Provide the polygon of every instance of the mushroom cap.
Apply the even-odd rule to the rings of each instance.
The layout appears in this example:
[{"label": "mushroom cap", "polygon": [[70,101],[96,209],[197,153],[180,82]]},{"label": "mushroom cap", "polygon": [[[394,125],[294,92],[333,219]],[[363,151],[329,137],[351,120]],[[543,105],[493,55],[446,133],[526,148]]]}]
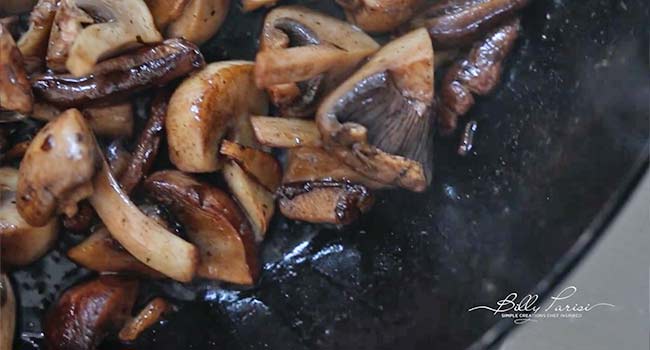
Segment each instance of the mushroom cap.
[{"label": "mushroom cap", "polygon": [[184,80],[171,96],[165,123],[170,159],[175,166],[182,171],[196,173],[217,171],[222,165],[219,155],[220,142],[235,124],[243,120],[250,124],[248,119],[251,114],[260,115],[266,114],[268,103],[264,92],[256,88],[253,79],[253,63],[245,61],[225,61],[210,64],[200,71]]},{"label": "mushroom cap", "polygon": [[86,27],[78,34],[70,50],[66,64],[67,69],[75,76],[87,75],[92,72],[94,66],[100,59],[112,56],[129,48],[142,43],[153,43],[162,41],[162,36],[157,30],[150,12],[143,0],[73,0],[79,8],[91,13],[96,17],[106,19],[106,22],[93,24]]},{"label": "mushroom cap", "polygon": [[343,7],[348,21],[358,26],[365,31],[373,33],[380,33],[392,31],[402,24],[410,19],[416,12],[423,0],[337,0],[337,3]]},{"label": "mushroom cap", "polygon": [[17,209],[25,221],[35,226],[42,226],[47,224],[55,213],[63,212],[68,216],[75,215],[77,208],[77,202],[90,196],[94,190],[91,181],[99,164],[97,156],[94,136],[81,113],[75,109],[71,109],[64,112],[57,118],[45,125],[34,138],[27,150],[19,168],[20,173],[17,189]]},{"label": "mushroom cap", "polygon": [[4,167],[0,169],[0,239],[3,243],[0,247],[0,255],[3,264],[7,264],[13,266],[22,266],[27,265],[36,260],[46,253],[56,240],[58,229],[57,219],[53,217],[43,227],[34,227],[27,223],[19,214],[16,205],[16,196],[15,192],[17,187],[19,173],[17,169]]},{"label": "mushroom cap", "polygon": [[395,185],[415,191],[423,191],[431,181],[434,125],[434,55],[432,45],[426,30],[420,29],[409,33],[387,44],[370,58],[368,62],[330,94],[322,103],[316,115],[316,120],[324,140],[325,147],[334,153],[344,162],[360,173],[376,181],[389,185]]}]

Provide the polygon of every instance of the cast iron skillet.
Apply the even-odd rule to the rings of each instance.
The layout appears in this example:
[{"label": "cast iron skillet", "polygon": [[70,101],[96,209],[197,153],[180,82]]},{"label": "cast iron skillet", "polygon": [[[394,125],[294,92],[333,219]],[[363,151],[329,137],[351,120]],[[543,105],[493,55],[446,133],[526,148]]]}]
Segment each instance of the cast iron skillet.
[{"label": "cast iron skillet", "polygon": [[[373,211],[352,228],[340,230],[276,219],[263,250],[264,270],[259,285],[246,291],[201,280],[188,287],[166,281],[145,285],[143,300],[154,294],[165,294],[182,308],[128,348],[141,349],[432,349],[484,348],[492,345],[512,327],[512,320],[500,320],[489,313],[467,312],[474,305],[492,305],[510,292],[546,294],[595,241],[648,166],[650,67],[648,60],[649,6],[646,0],[537,1],[524,12],[523,35],[505,69],[503,82],[494,94],[481,100],[469,114],[480,122],[474,155],[464,158],[455,155],[456,140],[437,139],[435,173],[432,190],[420,195],[397,191],[383,195]],[[55,251],[29,268],[13,274],[22,307],[19,327],[18,349],[40,348],[40,317],[61,291],[89,275],[64,258],[66,248],[81,238],[66,234]],[[235,8],[218,36],[203,48],[208,59],[253,58],[263,11],[243,15]],[[312,1],[305,3],[340,16],[339,10],[328,1]],[[124,349],[110,339],[103,347],[107,349]]]}]

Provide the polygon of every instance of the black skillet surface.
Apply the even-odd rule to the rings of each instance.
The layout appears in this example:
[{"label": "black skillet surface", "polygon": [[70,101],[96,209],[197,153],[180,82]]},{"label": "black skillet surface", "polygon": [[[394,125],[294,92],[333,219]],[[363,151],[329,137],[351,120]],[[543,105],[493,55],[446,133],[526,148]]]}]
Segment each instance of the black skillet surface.
[{"label": "black skillet surface", "polygon": [[[420,195],[397,191],[383,194],[377,206],[354,227],[339,230],[276,219],[264,248],[264,271],[259,285],[247,291],[203,281],[186,287],[168,282],[144,285],[144,295],[162,294],[174,299],[181,309],[128,348],[108,340],[105,349],[364,349],[457,349],[488,346],[512,327],[512,320],[501,320],[488,313],[466,312],[473,305],[490,305],[511,292],[547,292],[594,241],[647,167],[648,154],[650,77],[648,39],[650,35],[649,3],[645,0],[535,1],[524,13],[522,38],[504,73],[504,82],[494,94],[481,100],[469,114],[480,122],[474,154],[464,159],[454,154],[455,141],[439,140],[436,144],[436,175],[430,192]],[[13,274],[22,304],[18,349],[35,349],[40,343],[40,315],[61,291],[89,274],[67,261],[61,251],[80,238],[65,234],[57,249],[32,267]],[[235,8],[217,38],[203,49],[208,59],[252,58],[263,11],[243,16]],[[307,5],[336,11],[329,2],[313,1]]]}]

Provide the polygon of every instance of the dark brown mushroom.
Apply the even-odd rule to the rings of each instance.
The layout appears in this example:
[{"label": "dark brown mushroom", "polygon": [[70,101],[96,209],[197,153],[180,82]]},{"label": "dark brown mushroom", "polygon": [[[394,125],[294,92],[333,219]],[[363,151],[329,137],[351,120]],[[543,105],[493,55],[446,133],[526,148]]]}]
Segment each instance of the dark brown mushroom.
[{"label": "dark brown mushroom", "polygon": [[430,39],[424,29],[419,29],[389,43],[371,57],[369,61],[328,96],[319,107],[316,120],[324,140],[325,147],[358,172],[373,180],[387,185],[398,186],[414,191],[424,191],[431,181],[434,125],[434,57]]},{"label": "dark brown mushroom", "polygon": [[165,118],[167,111],[168,103],[171,93],[167,90],[162,90],[153,99],[150,109],[149,117],[138,139],[129,162],[124,172],[120,177],[120,183],[125,192],[129,193],[139,184],[142,179],[149,171],[158,153],[163,135]]},{"label": "dark brown mushroom", "polygon": [[145,47],[124,55],[104,61],[96,65],[90,75],[79,77],[74,77],[70,75],[57,75],[47,74],[38,76],[32,79],[32,86],[36,95],[45,101],[61,108],[78,107],[119,100],[129,96],[135,92],[154,86],[163,86],[175,79],[183,76],[203,66],[204,62],[203,56],[195,45],[182,39],[169,39],[155,46]]},{"label": "dark brown mushroom", "polygon": [[272,10],[266,17],[260,41],[260,50],[256,59],[255,76],[257,86],[267,88],[274,104],[280,108],[282,115],[287,116],[303,117],[313,114],[317,104],[326,92],[334,88],[354,66],[364,58],[378,49],[377,43],[363,32],[347,23],[326,15],[299,6],[284,6]]},{"label": "dark brown mushroom", "polygon": [[344,8],[347,19],[352,23],[358,26],[366,32],[379,33],[388,32],[393,30],[410,19],[418,10],[423,1],[421,0],[337,0],[336,2]]},{"label": "dark brown mushroom", "polygon": [[411,21],[411,28],[426,27],[432,39],[435,48],[447,48],[468,46],[505,21],[515,16],[517,12],[529,4],[530,0],[446,0],[436,2]]},{"label": "dark brown mushroom", "polygon": [[444,134],[450,133],[457,128],[458,117],[467,113],[474,103],[473,94],[485,95],[491,92],[500,81],[503,62],[507,57],[512,49],[517,38],[520,25],[519,19],[515,18],[487,35],[484,39],[476,43],[465,57],[454,64],[447,72],[442,82],[440,90],[440,102],[438,106],[438,124],[440,132]]},{"label": "dark brown mushroom", "polygon": [[374,198],[365,186],[345,182],[323,181],[285,184],[278,191],[278,202],[281,213],[287,218],[314,223],[327,223],[341,225],[346,225],[352,223],[363,213],[367,212],[374,202]]},{"label": "dark brown mushroom", "polygon": [[3,273],[0,277],[0,349],[5,350],[12,349],[15,331],[16,315],[16,302],[12,286],[8,276]]},{"label": "dark brown mushroom", "polygon": [[45,343],[49,349],[66,350],[94,350],[110,331],[119,329],[129,317],[136,298],[138,287],[137,281],[117,276],[101,276],[96,279],[73,287],[65,292],[47,314],[44,320],[44,327]]},{"label": "dark brown mushroom", "polygon": [[253,233],[244,215],[229,195],[217,188],[197,181],[191,177],[178,171],[170,170],[155,173],[148,177],[143,185],[152,197],[170,207],[185,227],[189,239],[195,243],[200,253],[200,262],[197,271],[198,275],[205,278],[217,279],[240,284],[250,284],[254,283],[259,273],[258,250]]},{"label": "dark brown mushroom", "polygon": [[[6,29],[4,25],[0,25],[0,109],[15,111],[24,114],[30,113],[32,109],[33,97],[29,81],[24,67],[23,58],[10,32]],[[6,119],[1,114],[0,119]]]}]

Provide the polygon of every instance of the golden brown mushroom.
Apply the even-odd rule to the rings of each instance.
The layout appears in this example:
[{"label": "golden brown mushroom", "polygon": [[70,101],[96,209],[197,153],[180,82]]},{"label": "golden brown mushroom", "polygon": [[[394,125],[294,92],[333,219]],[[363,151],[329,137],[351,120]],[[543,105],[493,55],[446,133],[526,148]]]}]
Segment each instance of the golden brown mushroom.
[{"label": "golden brown mushroom", "polygon": [[8,350],[12,349],[15,330],[16,316],[16,305],[14,293],[9,279],[5,273],[0,276],[0,349],[4,350]]},{"label": "golden brown mushroom", "polygon": [[165,299],[158,297],[152,300],[134,317],[128,320],[118,334],[119,339],[124,342],[133,341],[137,339],[140,334],[160,320],[164,313],[171,309],[172,307]]},{"label": "golden brown mushroom", "polygon": [[344,162],[360,173],[375,181],[389,185],[398,186],[414,191],[424,191],[431,181],[434,126],[434,56],[430,38],[425,29],[419,29],[392,41],[371,57],[369,61],[328,96],[320,106],[316,119],[327,149],[334,153]]},{"label": "golden brown mushroom", "polygon": [[[23,58],[12,37],[11,33],[6,29],[4,25],[0,25],[0,109],[15,111],[24,114],[31,112],[33,100],[31,88],[24,67]],[[0,119],[4,119],[1,114]]]},{"label": "golden brown mushroom", "polygon": [[[80,110],[89,125],[96,135],[112,138],[129,137],[132,135],[134,123],[133,108],[131,103],[123,103],[114,105],[91,107],[84,108]],[[35,119],[43,121],[50,121],[62,114],[60,109],[49,104],[36,102],[34,105],[34,110],[30,116]]]},{"label": "golden brown mushroom", "polygon": [[251,120],[256,139],[261,144],[270,147],[281,148],[304,147],[320,147],[322,144],[321,136],[317,126],[313,121],[304,119],[254,116]]},{"label": "golden brown mushroom", "polygon": [[48,251],[56,240],[58,230],[58,226],[56,218],[51,218],[43,227],[34,227],[27,223],[20,215],[16,207],[16,191],[18,180],[18,169],[4,167],[0,169],[0,239],[2,243],[0,247],[0,256],[3,264],[14,266],[22,266],[27,265],[38,259]]},{"label": "golden brown mushroom", "polygon": [[33,9],[30,15],[29,26],[28,30],[21,36],[18,42],[18,47],[29,67],[28,71],[33,71],[40,67],[44,63],[51,29],[58,6],[59,0],[39,0]]},{"label": "golden brown mushroom", "polygon": [[171,38],[176,37],[181,37],[198,45],[202,44],[215,35],[223,22],[228,12],[230,0],[190,0],[183,10],[181,15],[169,24],[166,30],[166,36]]},{"label": "golden brown mushroom", "polygon": [[421,0],[336,0],[338,4],[344,8],[347,19],[352,23],[360,27],[365,31],[373,33],[380,33],[392,31],[415,15],[423,1]]}]

